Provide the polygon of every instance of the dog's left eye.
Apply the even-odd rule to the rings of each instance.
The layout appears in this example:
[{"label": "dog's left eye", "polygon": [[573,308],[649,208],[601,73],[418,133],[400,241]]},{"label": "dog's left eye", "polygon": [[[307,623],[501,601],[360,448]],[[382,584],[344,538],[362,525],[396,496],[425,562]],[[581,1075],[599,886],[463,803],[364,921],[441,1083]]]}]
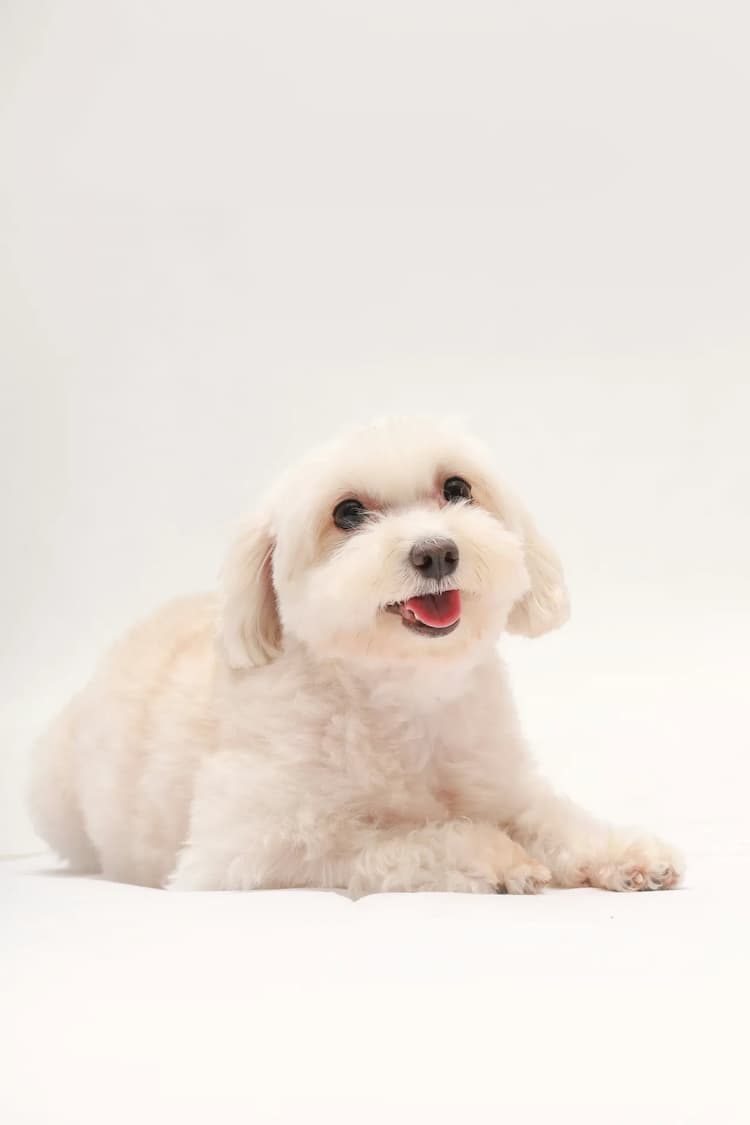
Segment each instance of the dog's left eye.
[{"label": "dog's left eye", "polygon": [[444,482],[443,493],[445,500],[449,502],[472,498],[471,487],[467,481],[459,477],[450,477]]},{"label": "dog's left eye", "polygon": [[364,521],[367,516],[367,510],[358,499],[346,499],[337,504],[333,511],[333,519],[336,526],[342,530],[351,530],[357,527]]}]

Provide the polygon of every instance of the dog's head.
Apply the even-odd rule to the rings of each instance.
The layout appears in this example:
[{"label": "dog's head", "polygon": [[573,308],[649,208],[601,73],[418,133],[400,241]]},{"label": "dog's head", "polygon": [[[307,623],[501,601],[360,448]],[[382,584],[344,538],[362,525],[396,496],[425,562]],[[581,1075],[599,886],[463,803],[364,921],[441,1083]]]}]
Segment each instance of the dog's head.
[{"label": "dog's head", "polygon": [[286,637],[298,640],[319,656],[386,661],[456,660],[477,644],[494,642],[503,629],[535,637],[564,623],[569,605],[559,560],[518,502],[496,480],[482,446],[451,426],[424,419],[396,419],[364,428],[315,452],[283,477],[231,550],[224,573],[221,633],[229,665],[240,668],[272,661],[283,649]]}]

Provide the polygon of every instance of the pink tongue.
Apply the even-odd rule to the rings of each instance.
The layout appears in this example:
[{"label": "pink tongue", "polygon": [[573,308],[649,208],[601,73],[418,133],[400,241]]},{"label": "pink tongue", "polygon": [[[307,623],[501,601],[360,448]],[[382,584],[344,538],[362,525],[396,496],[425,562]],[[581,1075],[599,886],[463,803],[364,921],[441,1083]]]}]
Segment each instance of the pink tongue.
[{"label": "pink tongue", "polygon": [[405,609],[410,610],[419,621],[431,627],[446,627],[452,625],[459,619],[461,612],[461,596],[459,590],[451,590],[435,595],[428,595],[411,598],[404,603]]}]

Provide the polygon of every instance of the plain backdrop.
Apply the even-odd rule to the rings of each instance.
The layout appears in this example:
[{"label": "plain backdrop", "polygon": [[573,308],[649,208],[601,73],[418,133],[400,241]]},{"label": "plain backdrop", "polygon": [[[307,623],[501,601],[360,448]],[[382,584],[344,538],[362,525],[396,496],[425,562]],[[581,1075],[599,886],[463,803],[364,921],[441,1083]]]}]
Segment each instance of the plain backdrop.
[{"label": "plain backdrop", "polygon": [[[18,0],[0,12],[0,314],[2,513],[0,668],[0,853],[38,851],[22,803],[29,743],[120,630],[170,595],[213,585],[232,529],[289,457],[350,421],[410,411],[463,414],[482,436],[564,558],[573,599],[573,621],[557,636],[507,645],[526,730],[547,772],[567,791],[603,814],[644,823],[681,843],[699,877],[667,902],[715,889],[695,910],[716,909],[711,965],[741,922],[722,915],[718,884],[745,896],[749,871],[747,716],[750,546],[750,266],[747,9],[740,3],[644,2],[324,2],[234,3]],[[691,1094],[676,1121],[712,1120],[710,1095],[704,1111]],[[674,940],[694,924],[680,912]],[[687,1045],[672,1036],[674,1068]],[[732,963],[732,989],[748,982]]]}]

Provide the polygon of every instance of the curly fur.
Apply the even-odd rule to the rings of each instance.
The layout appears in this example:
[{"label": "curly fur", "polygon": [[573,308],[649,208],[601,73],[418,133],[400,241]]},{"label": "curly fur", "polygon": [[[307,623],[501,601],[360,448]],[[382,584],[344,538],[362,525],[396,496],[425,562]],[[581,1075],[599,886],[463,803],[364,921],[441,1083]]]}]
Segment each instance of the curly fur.
[{"label": "curly fur", "polygon": [[[219,595],[178,600],[138,626],[106,656],[90,683],[69,705],[37,747],[30,799],[37,831],[75,868],[101,871],[112,879],[182,889],[241,889],[300,886],[347,888],[352,894],[414,890],[532,893],[549,884],[628,890],[667,888],[680,879],[681,863],[670,849],[653,838],[607,827],[554,793],[537,772],[522,738],[497,642],[504,629],[536,637],[566,621],[568,602],[559,559],[518,501],[498,482],[484,449],[452,425],[421,419],[397,419],[360,430],[310,455],[281,479],[229,551]],[[447,587],[461,590],[461,624],[448,636],[418,635],[385,606]],[[448,536],[460,549],[458,568],[448,579],[427,579],[408,562],[413,543]],[[330,515],[337,501],[358,496],[372,514],[360,528],[340,532]],[[456,474],[472,483],[472,501],[444,502],[441,483]]]}]

